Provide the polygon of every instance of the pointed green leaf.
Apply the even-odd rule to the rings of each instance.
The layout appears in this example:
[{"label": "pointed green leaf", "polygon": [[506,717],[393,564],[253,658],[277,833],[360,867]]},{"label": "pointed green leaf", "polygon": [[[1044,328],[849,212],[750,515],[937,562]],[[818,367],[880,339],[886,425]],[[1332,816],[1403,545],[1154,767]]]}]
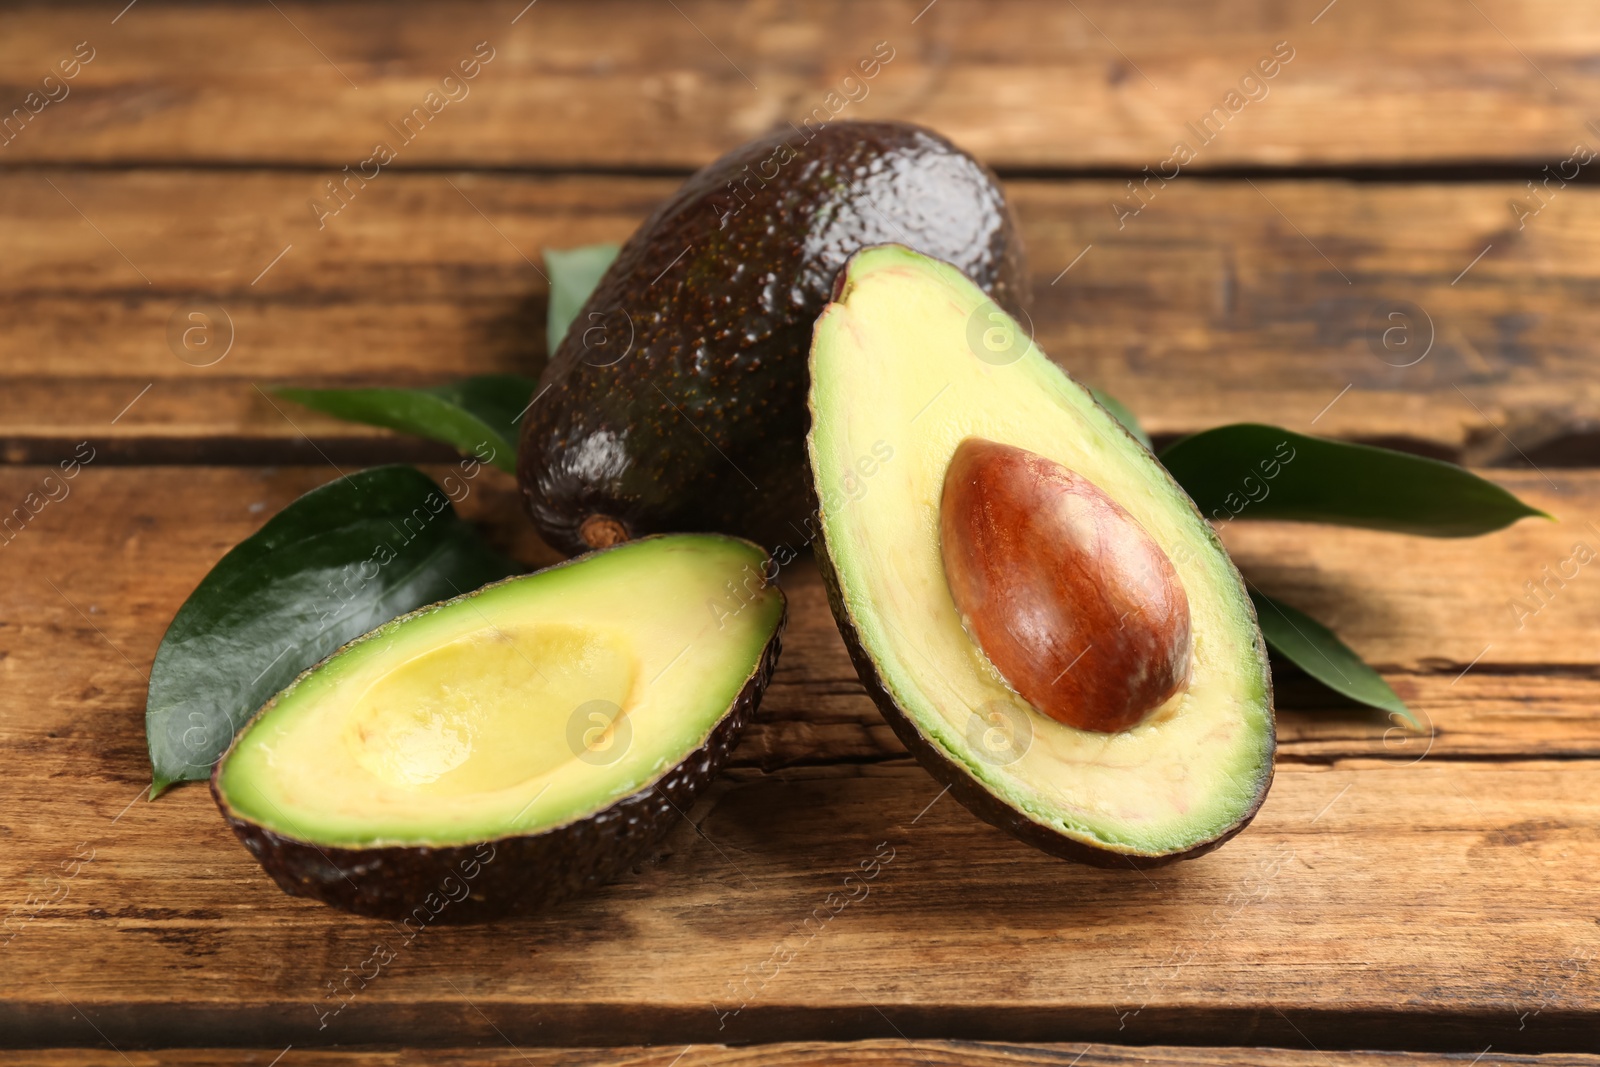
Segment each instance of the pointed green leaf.
[{"label": "pointed green leaf", "polygon": [[545,249],[544,257],[550,285],[549,308],[547,318],[547,352],[553,354],[599,281],[619,253],[619,246],[612,244],[597,244],[566,250]]},{"label": "pointed green leaf", "polygon": [[475,588],[516,571],[515,565],[488,547],[474,528],[458,518],[447,496],[425,474],[405,465],[364,470],[320,487],[297,499],[222,558],[180,608],[159,646],[151,672],[145,719],[155,795],[174,782],[205,778],[236,732],[273,693],[346,642],[401,614]]},{"label": "pointed green leaf", "polygon": [[519,419],[531,400],[537,382],[517,375],[492,375],[469,378],[431,388],[413,389],[369,388],[337,389],[277,388],[273,393],[302,405],[346,420],[398,430],[445,443],[507,471],[514,472]]},{"label": "pointed green leaf", "polygon": [[1104,407],[1138,440],[1147,448],[1152,448],[1151,440],[1142,428],[1132,411],[1111,395],[1091,386],[1090,391],[1095,400]]},{"label": "pointed green leaf", "polygon": [[1439,537],[1475,536],[1500,529],[1524,517],[1549,515],[1526,504],[1502,488],[1456,465],[1386,449],[1310,437],[1272,426],[1246,423],[1225,426],[1183,438],[1162,452],[1159,458],[1207,516],[1218,521],[1234,518],[1320,522]]},{"label": "pointed green leaf", "polygon": [[1383,679],[1329,629],[1299,610],[1252,590],[1250,595],[1255,607],[1263,636],[1270,647],[1322,684],[1351,700],[1400,716],[1414,728],[1420,728],[1418,720]]}]

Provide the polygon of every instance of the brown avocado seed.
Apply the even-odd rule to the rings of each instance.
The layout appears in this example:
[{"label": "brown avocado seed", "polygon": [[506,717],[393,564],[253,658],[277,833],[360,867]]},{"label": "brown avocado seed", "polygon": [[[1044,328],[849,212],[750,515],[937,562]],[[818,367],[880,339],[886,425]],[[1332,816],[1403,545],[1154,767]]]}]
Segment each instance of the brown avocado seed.
[{"label": "brown avocado seed", "polygon": [[940,510],[941,551],[948,585],[966,628],[1011,687],[1039,712],[1076,728],[1111,733],[1132,728],[1186,685],[1190,670],[1191,622],[1187,596],[1170,558],[1132,516],[1093,483],[1059,463],[1020,448],[969,437],[957,447],[944,480]]}]

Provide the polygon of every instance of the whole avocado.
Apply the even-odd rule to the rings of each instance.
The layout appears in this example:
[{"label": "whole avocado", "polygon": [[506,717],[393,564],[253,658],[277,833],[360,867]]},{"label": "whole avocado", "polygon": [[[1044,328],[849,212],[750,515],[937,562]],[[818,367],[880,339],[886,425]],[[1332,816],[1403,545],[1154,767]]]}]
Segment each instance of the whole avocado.
[{"label": "whole avocado", "polygon": [[857,250],[894,242],[953,264],[1014,315],[1027,303],[1027,278],[1017,228],[995,176],[978,161],[927,129],[896,122],[805,123],[746,144],[697,172],[629,238],[548,363],[521,431],[517,472],[528,510],[547,543],[575,553],[653,532],[712,530],[742,535],[764,544],[805,543],[809,487],[805,453],[807,361],[814,319],[829,301],[837,273]]}]

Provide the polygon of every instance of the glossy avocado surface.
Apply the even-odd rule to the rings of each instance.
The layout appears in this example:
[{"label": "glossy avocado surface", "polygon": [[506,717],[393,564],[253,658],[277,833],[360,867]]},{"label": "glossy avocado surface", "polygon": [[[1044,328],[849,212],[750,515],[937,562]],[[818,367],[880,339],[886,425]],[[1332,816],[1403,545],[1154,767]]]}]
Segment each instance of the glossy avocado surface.
[{"label": "glossy avocado surface", "polygon": [[666,530],[719,530],[766,543],[803,543],[808,491],[804,454],[806,363],[814,319],[827,303],[840,267],[862,247],[893,241],[952,263],[1010,311],[1026,304],[1026,273],[1015,224],[996,179],[984,166],[933,132],[900,122],[832,122],[821,128],[789,126],[733,151],[692,177],[628,240],[543,372],[540,395],[523,421],[518,468],[527,507],[545,540],[569,553]]}]

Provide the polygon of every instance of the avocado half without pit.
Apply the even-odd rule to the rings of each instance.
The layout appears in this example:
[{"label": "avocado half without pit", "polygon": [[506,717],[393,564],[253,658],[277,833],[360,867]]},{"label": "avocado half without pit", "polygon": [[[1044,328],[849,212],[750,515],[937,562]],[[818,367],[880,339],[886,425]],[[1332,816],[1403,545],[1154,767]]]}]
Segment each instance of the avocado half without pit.
[{"label": "avocado half without pit", "polygon": [[955,268],[895,245],[860,251],[848,264],[816,326],[811,355],[809,454],[817,499],[818,553],[835,615],[863,682],[906,747],[975,814],[1050,853],[1099,865],[1149,866],[1202,854],[1242,830],[1262,803],[1272,776],[1274,721],[1265,647],[1244,585],[1209,524],[1155,458],[1078,384],[1048,360],[1009,316]]},{"label": "avocado half without pit", "polygon": [[504,581],[396,619],[343,647],[271,699],[240,734],[212,774],[212,795],[239,837],[284,890],[367,915],[429,923],[462,922],[533,911],[618,875],[660,839],[724,762],[754,711],[777,660],[785,598],[768,580],[765,551],[746,541],[711,534],[648,537]]}]

